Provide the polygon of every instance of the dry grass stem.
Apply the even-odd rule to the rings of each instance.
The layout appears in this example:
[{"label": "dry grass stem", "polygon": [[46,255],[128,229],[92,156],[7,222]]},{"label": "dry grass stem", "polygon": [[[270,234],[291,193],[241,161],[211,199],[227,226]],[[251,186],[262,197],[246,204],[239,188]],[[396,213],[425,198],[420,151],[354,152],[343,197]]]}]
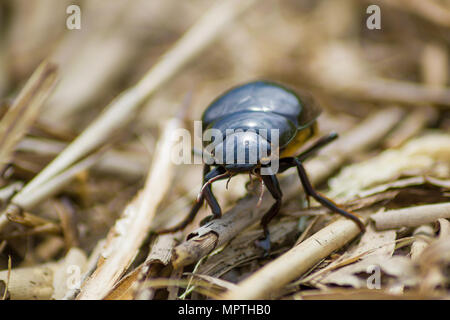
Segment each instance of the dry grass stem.
[{"label": "dry grass stem", "polygon": [[347,96],[358,96],[363,99],[388,102],[393,102],[416,105],[430,104],[434,104],[447,107],[450,106],[450,87],[430,87],[415,83],[410,82],[390,80],[378,78],[375,78],[370,80],[353,83],[350,87],[346,87],[342,93]]},{"label": "dry grass stem", "polygon": [[[107,150],[104,157],[103,157],[93,166],[93,170],[103,173],[110,173],[119,174],[125,178],[134,179],[144,176],[148,169],[148,165],[145,161],[144,154],[131,151],[113,150]],[[66,146],[66,144],[53,140],[41,138],[25,137],[17,146],[17,150],[23,152],[27,152],[44,156],[57,156]]]}]

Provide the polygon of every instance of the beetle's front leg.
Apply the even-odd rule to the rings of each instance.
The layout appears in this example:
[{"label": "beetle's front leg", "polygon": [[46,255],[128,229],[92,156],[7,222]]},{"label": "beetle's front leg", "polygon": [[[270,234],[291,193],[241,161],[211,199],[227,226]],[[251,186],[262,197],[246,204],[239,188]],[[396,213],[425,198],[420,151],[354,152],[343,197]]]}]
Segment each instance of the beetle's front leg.
[{"label": "beetle's front leg", "polygon": [[269,222],[279,213],[281,207],[282,201],[282,192],[280,188],[278,180],[275,175],[262,175],[262,180],[263,178],[264,183],[271,194],[276,201],[272,206],[267,213],[265,213],[261,221],[261,226],[263,227],[264,235],[262,239],[257,241],[258,246],[264,249],[266,256],[270,250],[270,236],[268,226]]}]

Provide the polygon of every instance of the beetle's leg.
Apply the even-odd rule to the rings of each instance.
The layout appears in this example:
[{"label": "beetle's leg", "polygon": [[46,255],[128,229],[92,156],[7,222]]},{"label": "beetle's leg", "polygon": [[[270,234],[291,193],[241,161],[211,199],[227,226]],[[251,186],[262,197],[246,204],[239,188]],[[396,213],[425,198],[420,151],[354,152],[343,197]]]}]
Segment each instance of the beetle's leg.
[{"label": "beetle's leg", "polygon": [[269,232],[268,225],[273,218],[277,215],[281,207],[282,201],[282,192],[280,188],[278,180],[275,175],[262,175],[262,180],[263,178],[264,183],[272,196],[276,201],[272,206],[267,213],[265,213],[261,221],[261,226],[263,227],[264,235],[263,239],[257,241],[257,245],[265,250],[265,255],[267,255],[270,249],[270,236]]},{"label": "beetle's leg", "polygon": [[281,173],[287,170],[288,169],[296,166],[294,162],[293,164],[292,157],[286,157],[288,158],[283,158],[279,159],[279,165],[278,172],[276,173]]},{"label": "beetle's leg", "polygon": [[[278,173],[281,173],[292,167],[296,167],[296,164],[293,157],[287,157],[285,158],[279,159],[279,168]],[[307,208],[310,208],[310,204],[309,197],[312,195],[310,194],[309,194],[308,190],[305,189],[305,199],[307,203]]]},{"label": "beetle's leg", "polygon": [[[312,145],[298,156],[296,157],[299,161],[303,161],[318,151],[318,150],[334,140],[338,137],[338,133],[332,132],[327,135],[320,138]],[[296,166],[296,164],[291,157],[287,158],[280,159],[279,168],[279,173],[283,172],[288,169]],[[313,196],[309,191],[309,190],[305,188],[305,193],[306,197],[307,207],[310,208],[310,202],[309,197]]]},{"label": "beetle's leg", "polygon": [[[202,205],[204,201],[204,198],[202,194],[199,200],[195,202],[186,218],[178,224],[173,227],[161,230],[156,232],[158,234],[162,234],[175,232],[184,229],[187,225],[193,221],[195,217]],[[203,168],[203,183],[205,183],[207,174],[210,172],[210,165],[205,164]]]},{"label": "beetle's leg", "polygon": [[[213,215],[207,217],[200,222],[200,225],[203,225],[211,220],[220,218],[222,214],[220,206],[212,191],[211,184],[208,184],[203,190],[200,197],[205,199],[210,207]],[[216,167],[205,176],[205,182],[207,182],[211,179],[223,174],[227,171],[222,167]],[[230,176],[225,176],[218,179],[219,180],[225,179]]]},{"label": "beetle's leg", "polygon": [[203,184],[206,183],[207,179],[206,178],[207,175],[210,171],[210,165],[206,164],[205,164],[203,168]]},{"label": "beetle's leg", "polygon": [[[206,175],[210,172],[211,168],[211,166],[207,164],[206,163],[203,167],[202,182],[202,187],[207,181]],[[201,194],[199,199],[196,201],[202,205],[204,203],[204,199],[203,194]]]},{"label": "beetle's leg", "polygon": [[324,206],[333,211],[341,215],[354,221],[362,231],[365,231],[365,226],[357,216],[344,210],[339,207],[332,201],[326,197],[322,195],[315,190],[310,182],[305,169],[301,161],[296,158],[291,158],[297,167],[298,173],[303,186],[306,193],[310,195],[320,203]]}]

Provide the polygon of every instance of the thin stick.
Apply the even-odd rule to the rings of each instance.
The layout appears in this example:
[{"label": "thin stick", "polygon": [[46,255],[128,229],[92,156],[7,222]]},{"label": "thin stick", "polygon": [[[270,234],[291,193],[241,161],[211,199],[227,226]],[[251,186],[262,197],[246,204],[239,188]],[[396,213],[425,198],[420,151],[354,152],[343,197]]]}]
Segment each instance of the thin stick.
[{"label": "thin stick", "polygon": [[260,299],[269,298],[271,294],[282,287],[300,276],[316,263],[347,243],[359,234],[360,231],[356,224],[349,220],[345,219],[340,219],[310,237],[281,256],[268,264],[237,285],[235,289],[227,291],[222,298],[229,300],[237,300]]},{"label": "thin stick", "polygon": [[445,203],[435,204],[411,207],[397,210],[391,210],[374,214],[370,217],[375,221],[376,228],[382,230],[403,227],[414,227],[434,222],[440,218],[450,218],[450,201]]},{"label": "thin stick", "polygon": [[28,197],[22,198],[21,202],[13,203],[9,203],[5,209],[0,213],[0,231],[9,223],[8,213],[12,210],[26,210],[30,209],[45,198],[57,192],[62,187],[72,180],[73,176],[87,169],[95,163],[102,153],[98,152],[75,164],[71,167],[57,175],[51,180],[40,188],[31,193]]},{"label": "thin stick", "polygon": [[173,172],[173,164],[170,158],[172,146],[174,142],[172,136],[174,131],[182,126],[182,119],[174,118],[167,123],[156,148],[151,168],[149,172],[145,186],[141,193],[126,207],[121,218],[117,220],[115,225],[110,231],[107,238],[108,242],[103,252],[105,260],[95,271],[91,277],[86,281],[77,299],[91,300],[94,299],[103,299],[110,291],[121,276],[130,265],[137,254],[140,247],[147,236],[157,207],[170,185]]},{"label": "thin stick", "polygon": [[[222,218],[213,220],[195,231],[188,236],[189,240],[184,242],[175,248],[173,265],[177,267],[184,266],[197,261],[209,253],[216,247],[222,246],[244,229],[260,220],[263,214],[269,209],[273,202],[270,196],[264,196],[260,207],[256,207],[258,196],[248,195],[237,203],[235,207],[223,215]],[[395,125],[399,122],[403,114],[398,108],[391,108],[379,112],[370,117],[359,125],[351,130],[335,143],[324,148],[320,156],[307,161],[306,166],[311,182],[317,184],[323,181],[345,162],[348,157],[369,147],[379,142],[384,135]],[[297,175],[291,175],[281,182],[285,200],[298,195],[301,189]]]},{"label": "thin stick", "polygon": [[132,295],[137,300],[150,300],[154,294],[154,290],[150,288],[146,290],[142,290],[142,285],[148,278],[156,273],[165,266],[169,265],[172,257],[173,249],[178,242],[176,238],[181,234],[178,233],[171,233],[173,234],[160,235],[155,239],[150,252],[142,266],[138,271],[139,273],[136,280],[132,285]]}]

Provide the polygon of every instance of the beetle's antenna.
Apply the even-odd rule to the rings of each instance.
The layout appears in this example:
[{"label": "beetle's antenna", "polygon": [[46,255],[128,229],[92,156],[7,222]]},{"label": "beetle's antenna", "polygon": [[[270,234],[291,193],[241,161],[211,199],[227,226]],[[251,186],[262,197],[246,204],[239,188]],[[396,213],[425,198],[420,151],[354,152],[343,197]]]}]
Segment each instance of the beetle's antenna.
[{"label": "beetle's antenna", "polygon": [[231,179],[231,176],[229,172],[225,172],[225,173],[219,175],[208,180],[202,187],[197,197],[197,202],[199,202],[203,193],[205,188],[209,185],[215,181],[216,181],[224,177],[229,176],[230,176]]}]

